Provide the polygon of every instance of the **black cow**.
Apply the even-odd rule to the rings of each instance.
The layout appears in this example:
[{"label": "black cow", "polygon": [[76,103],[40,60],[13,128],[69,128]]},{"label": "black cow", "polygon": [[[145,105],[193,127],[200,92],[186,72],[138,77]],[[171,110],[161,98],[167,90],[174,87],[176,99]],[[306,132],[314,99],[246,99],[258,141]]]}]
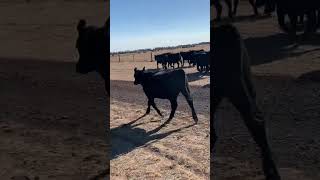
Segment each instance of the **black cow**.
[{"label": "black cow", "polygon": [[190,63],[189,63],[191,58],[192,53],[188,52],[180,52],[180,54],[182,58],[183,65],[183,67],[186,60],[189,64],[189,65],[190,67]]},{"label": "black cow", "polygon": [[[300,17],[300,21],[302,20],[303,22],[303,17],[306,16],[307,18],[307,25],[305,29],[305,35],[309,35],[308,34],[316,31],[319,26],[319,22],[320,22],[319,18],[320,2],[319,0],[311,0],[303,1],[299,0],[295,1],[287,0],[276,0],[278,23],[281,29],[286,32],[289,33],[291,38],[296,38],[297,25],[298,21],[298,17]],[[285,22],[285,17],[288,16],[290,21],[291,27],[288,27]]]},{"label": "black cow", "polygon": [[[228,8],[228,14],[229,18],[233,18],[236,15],[239,2],[239,0],[211,0],[211,5],[215,5],[213,6],[215,7],[217,12],[217,16],[216,20],[218,21],[221,20],[222,7],[221,2],[223,1],[227,4]],[[253,9],[255,15],[257,15],[259,14],[257,6],[255,4],[255,0],[249,0],[249,2],[251,5]],[[233,3],[233,11],[232,8],[232,1]],[[265,12],[267,11],[266,9]]]},{"label": "black cow", "polygon": [[193,65],[194,67],[196,64],[196,56],[194,56],[194,53],[203,52],[205,51],[202,49],[200,50],[191,50],[187,52],[180,52],[181,56],[183,60],[183,64],[186,60],[189,64],[189,66]]},{"label": "black cow", "polygon": [[238,30],[233,25],[228,24],[217,27],[211,27],[212,57],[211,82],[212,86],[211,91],[213,95],[213,102],[211,111],[212,113],[210,125],[212,135],[210,140],[211,152],[213,152],[217,136],[215,132],[214,124],[216,111],[222,99],[227,98],[236,107],[258,146],[260,147],[263,159],[263,169],[267,180],[279,180],[281,179],[272,157],[272,153],[268,142],[265,127],[265,122],[261,113],[256,103],[256,93],[251,79],[250,62],[247,50]]},{"label": "black cow", "polygon": [[180,65],[182,66],[183,62],[182,63],[182,58],[180,54],[181,53],[167,53],[168,63],[168,67],[171,66],[169,67],[175,68],[175,65],[176,63],[179,69]]},{"label": "black cow", "polygon": [[194,52],[193,55],[194,56],[196,60],[197,70],[200,72],[206,71],[207,72],[209,71],[210,57],[209,52]]},{"label": "black cow", "polygon": [[110,49],[109,41],[110,41],[109,29],[110,25],[110,20],[108,19],[103,27],[87,26],[85,20],[80,20],[77,26],[78,34],[78,38],[76,43],[76,47],[78,50],[79,55],[79,59],[76,65],[76,72],[83,74],[93,71],[97,72],[101,75],[105,82],[105,89],[109,96],[110,88],[109,80],[110,68],[110,64],[108,60]]},{"label": "black cow", "polygon": [[157,69],[159,68],[158,65],[161,64],[163,69],[167,69],[168,57],[167,53],[163,54],[155,55],[155,60],[157,63]]},{"label": "black cow", "polygon": [[176,109],[178,105],[177,102],[177,98],[180,92],[184,95],[192,111],[192,115],[195,123],[199,122],[193,105],[193,101],[190,93],[187,76],[186,76],[185,72],[181,69],[176,70],[158,71],[153,72],[149,71],[145,71],[145,67],[143,70],[138,70],[135,67],[134,72],[134,79],[135,77],[134,84],[136,85],[141,84],[146,95],[148,99],[148,106],[146,114],[150,114],[150,105],[154,108],[160,116],[162,116],[161,112],[156,106],[154,100],[156,98],[164,99],[168,99],[171,103],[171,112],[168,120],[163,124],[166,124],[170,122],[174,116]]}]

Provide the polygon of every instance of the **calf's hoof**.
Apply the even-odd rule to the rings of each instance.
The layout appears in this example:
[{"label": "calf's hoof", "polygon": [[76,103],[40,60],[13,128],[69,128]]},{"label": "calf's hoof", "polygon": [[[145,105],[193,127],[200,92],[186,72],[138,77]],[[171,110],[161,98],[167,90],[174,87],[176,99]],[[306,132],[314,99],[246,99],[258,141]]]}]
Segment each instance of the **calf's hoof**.
[{"label": "calf's hoof", "polygon": [[194,124],[197,124],[198,123],[198,119],[197,116],[193,116],[194,122]]}]

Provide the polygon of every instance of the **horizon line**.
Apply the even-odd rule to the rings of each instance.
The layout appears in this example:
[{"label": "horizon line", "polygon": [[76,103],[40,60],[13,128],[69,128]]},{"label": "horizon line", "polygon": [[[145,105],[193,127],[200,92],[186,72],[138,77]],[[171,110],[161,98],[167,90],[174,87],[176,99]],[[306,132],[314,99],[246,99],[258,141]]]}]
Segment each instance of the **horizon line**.
[{"label": "horizon line", "polygon": [[110,51],[110,54],[114,54],[129,53],[141,51],[153,51],[157,49],[167,49],[178,48],[182,46],[191,46],[204,44],[208,44],[211,42],[209,41],[203,41],[201,42],[189,44],[184,44],[169,46],[156,47],[152,48],[146,48],[140,49],[128,50],[114,51]]}]

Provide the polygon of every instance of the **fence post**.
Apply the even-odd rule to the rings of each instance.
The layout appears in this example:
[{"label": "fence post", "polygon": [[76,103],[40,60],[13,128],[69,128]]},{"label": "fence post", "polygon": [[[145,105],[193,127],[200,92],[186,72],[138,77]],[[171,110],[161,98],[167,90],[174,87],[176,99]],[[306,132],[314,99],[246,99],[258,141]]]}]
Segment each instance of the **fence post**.
[{"label": "fence post", "polygon": [[118,54],[119,61],[120,63],[120,54]]},{"label": "fence post", "polygon": [[153,55],[152,54],[153,54],[151,50],[151,60],[150,62],[154,61],[153,60]]}]

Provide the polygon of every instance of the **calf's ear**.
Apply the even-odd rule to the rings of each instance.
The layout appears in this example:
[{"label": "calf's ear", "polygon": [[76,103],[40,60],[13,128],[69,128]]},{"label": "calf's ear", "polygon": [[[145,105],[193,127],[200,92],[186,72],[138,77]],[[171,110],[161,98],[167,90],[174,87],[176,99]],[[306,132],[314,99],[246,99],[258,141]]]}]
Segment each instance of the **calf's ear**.
[{"label": "calf's ear", "polygon": [[86,21],[84,19],[80,19],[77,26],[77,30],[80,32],[86,25]]},{"label": "calf's ear", "polygon": [[145,67],[144,66],[142,71],[145,71]]},{"label": "calf's ear", "polygon": [[136,66],[134,69],[135,73],[137,70]]}]

